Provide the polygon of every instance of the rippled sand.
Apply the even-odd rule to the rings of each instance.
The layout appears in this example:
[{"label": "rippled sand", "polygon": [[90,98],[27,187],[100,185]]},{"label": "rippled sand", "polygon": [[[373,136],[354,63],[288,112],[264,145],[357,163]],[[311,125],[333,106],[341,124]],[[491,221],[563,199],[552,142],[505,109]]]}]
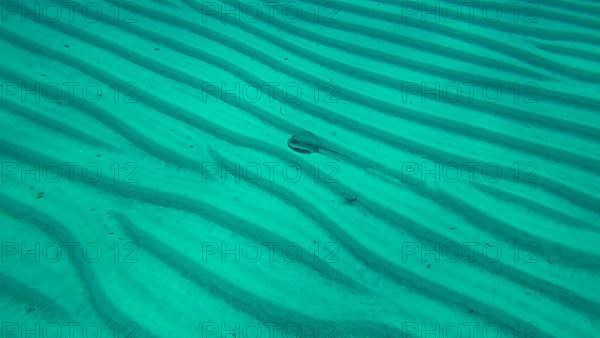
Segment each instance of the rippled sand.
[{"label": "rippled sand", "polygon": [[324,3],[314,0],[259,2],[169,0],[72,2],[47,0],[2,2],[0,138],[1,176],[0,337],[25,337],[27,332],[38,337],[98,337],[193,337],[593,337],[600,328],[600,174],[600,4],[582,0],[542,0],[531,3],[482,2],[471,6],[454,0],[405,2],[343,0]]}]

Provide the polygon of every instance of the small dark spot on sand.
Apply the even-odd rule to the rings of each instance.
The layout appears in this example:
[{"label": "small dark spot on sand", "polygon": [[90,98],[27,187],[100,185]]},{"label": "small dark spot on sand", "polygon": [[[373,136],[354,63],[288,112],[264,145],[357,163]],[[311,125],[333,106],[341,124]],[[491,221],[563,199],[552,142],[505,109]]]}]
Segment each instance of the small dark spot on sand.
[{"label": "small dark spot on sand", "polygon": [[428,264],[427,266],[428,270],[431,266],[431,264]]},{"label": "small dark spot on sand", "polygon": [[284,57],[284,60],[287,61],[289,59],[286,57]]},{"label": "small dark spot on sand", "polygon": [[467,311],[470,313],[474,313],[475,311],[475,310],[471,308]]},{"label": "small dark spot on sand", "polygon": [[96,157],[101,157],[101,154],[100,153],[96,153]]},{"label": "small dark spot on sand", "polygon": [[45,74],[41,74],[42,77],[47,77],[47,75]]},{"label": "small dark spot on sand", "polygon": [[160,51],[160,49],[158,48],[154,48],[155,51]]},{"label": "small dark spot on sand", "polygon": [[66,44],[63,46],[66,48],[70,48],[70,46]]},{"label": "small dark spot on sand", "polygon": [[29,314],[36,311],[36,308],[33,306],[29,306],[26,311],[27,314]]},{"label": "small dark spot on sand", "polygon": [[455,230],[455,227],[450,227],[450,230],[453,231]]},{"label": "small dark spot on sand", "polygon": [[36,196],[37,199],[41,199],[44,198],[45,193],[43,192],[38,192]]},{"label": "small dark spot on sand", "polygon": [[194,149],[194,145],[192,145],[188,146],[192,149]]},{"label": "small dark spot on sand", "polygon": [[111,235],[112,235],[116,234],[113,232],[108,233]]}]

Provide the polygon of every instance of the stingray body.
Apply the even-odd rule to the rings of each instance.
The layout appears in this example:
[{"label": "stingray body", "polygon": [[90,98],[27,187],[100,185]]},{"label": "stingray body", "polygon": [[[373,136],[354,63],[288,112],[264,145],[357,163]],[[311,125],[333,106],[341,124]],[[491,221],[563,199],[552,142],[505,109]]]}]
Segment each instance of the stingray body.
[{"label": "stingray body", "polygon": [[293,135],[288,139],[287,143],[289,148],[299,153],[306,154],[319,152],[320,147],[320,143],[316,135],[310,132],[306,131],[302,131]]},{"label": "stingray body", "polygon": [[288,139],[287,143],[289,148],[301,154],[320,153],[324,155],[332,156],[340,158],[344,158],[347,157],[338,152],[329,148],[324,146],[321,140],[314,134],[308,131],[301,131],[294,134]]}]

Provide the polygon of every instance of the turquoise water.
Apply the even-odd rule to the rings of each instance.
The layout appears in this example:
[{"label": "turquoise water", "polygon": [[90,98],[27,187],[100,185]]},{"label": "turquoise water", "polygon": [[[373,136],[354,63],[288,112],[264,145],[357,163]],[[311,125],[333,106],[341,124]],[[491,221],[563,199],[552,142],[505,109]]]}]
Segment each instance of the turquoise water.
[{"label": "turquoise water", "polygon": [[307,0],[258,2],[173,0],[71,2],[70,1],[1,1],[0,128],[1,185],[0,196],[0,337],[597,337],[600,308],[600,175],[600,3],[591,0],[511,2]]}]

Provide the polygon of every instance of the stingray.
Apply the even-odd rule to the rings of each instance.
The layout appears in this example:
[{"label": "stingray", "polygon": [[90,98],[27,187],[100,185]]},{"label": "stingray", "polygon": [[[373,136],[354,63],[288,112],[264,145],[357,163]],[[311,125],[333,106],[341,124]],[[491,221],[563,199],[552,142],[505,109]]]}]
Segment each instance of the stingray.
[{"label": "stingray", "polygon": [[308,131],[300,131],[292,135],[291,135],[287,142],[288,147],[293,150],[301,154],[320,153],[327,156],[345,159],[348,157],[334,150],[330,147],[325,145],[323,141],[319,139],[316,135]]}]

